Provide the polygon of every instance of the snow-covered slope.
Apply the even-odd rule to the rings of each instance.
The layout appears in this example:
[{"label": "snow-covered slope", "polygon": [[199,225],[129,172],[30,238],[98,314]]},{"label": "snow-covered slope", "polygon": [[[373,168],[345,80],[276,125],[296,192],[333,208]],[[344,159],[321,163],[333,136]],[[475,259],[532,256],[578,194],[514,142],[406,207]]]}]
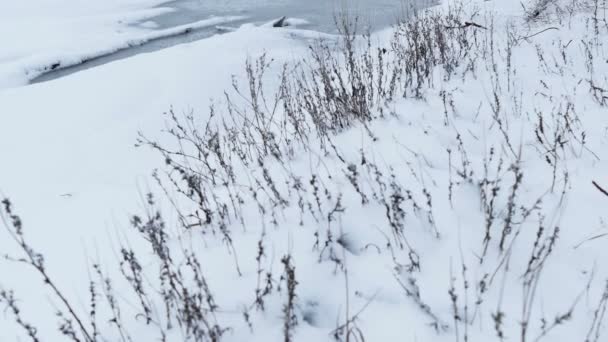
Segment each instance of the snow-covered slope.
[{"label": "snow-covered slope", "polygon": [[[206,334],[221,334],[221,341],[604,341],[604,311],[608,302],[606,261],[608,190],[608,26],[601,1],[549,2],[524,2],[524,6],[494,1],[468,1],[463,6],[446,3],[397,28],[372,35],[369,48],[354,41],[363,57],[345,65],[311,59],[307,45],[316,33],[249,27],[221,36],[113,63],[48,83],[0,92],[0,111],[12,117],[0,127],[3,166],[0,170],[0,189],[13,200],[31,244],[46,255],[47,266],[83,317],[88,317],[88,286],[85,263],[98,263],[112,276],[126,330],[105,323],[116,314],[99,298],[98,322],[101,333],[112,341],[129,332],[135,341],[158,339],[166,334],[168,341],[214,340]],[[20,263],[0,263],[0,274],[13,274],[0,284],[15,291],[25,319],[40,327],[41,337],[53,332],[52,311],[39,303],[48,296],[59,310],[64,308]],[[0,340],[24,333],[9,318],[0,322]],[[156,152],[131,147],[141,130]],[[160,203],[148,206],[138,195],[151,188]],[[145,174],[156,167],[165,188],[160,190]],[[19,257],[18,246],[3,237],[0,247]],[[129,277],[122,281],[114,259],[121,259]],[[137,229],[129,229],[127,214],[144,213],[132,222]],[[242,92],[228,91],[231,107],[222,93],[235,83]],[[165,221],[163,226],[152,209],[158,205]],[[281,83],[279,107],[272,99]],[[242,64],[249,57],[249,80]],[[325,36],[330,51],[336,37]],[[307,65],[293,66],[300,58],[307,58]],[[135,251],[137,262],[121,251]],[[341,85],[340,76],[355,84]]]},{"label": "snow-covered slope", "polygon": [[45,72],[78,64],[90,59],[130,47],[140,45],[153,39],[180,34],[188,30],[193,30],[233,21],[242,17],[211,18],[169,29],[154,30],[154,23],[146,20],[155,16],[172,11],[171,7],[159,7],[171,0],[122,0],[100,1],[68,0],[36,0],[34,1],[1,1],[0,6],[0,89],[24,84]]},{"label": "snow-covered slope", "polygon": [[[247,29],[222,37],[213,37],[202,41],[149,54],[145,54],[81,72],[55,81],[23,87],[6,89],[0,93],[0,148],[2,159],[0,170],[0,193],[14,200],[37,246],[48,255],[49,267],[61,275],[60,284],[71,290],[86,289],[86,258],[98,255],[112,265],[115,260],[106,239],[116,237],[115,231],[125,228],[125,219],[141,207],[140,195],[153,185],[148,176],[159,160],[146,149],[134,147],[138,130],[156,135],[164,125],[163,113],[173,106],[181,111],[197,108],[207,108],[210,98],[221,98],[222,92],[231,86],[231,73],[240,72],[248,55],[258,55],[271,48],[277,58],[292,59],[305,52],[301,44],[284,33],[266,29]],[[2,262],[0,268],[3,287],[17,289],[33,301],[23,302],[25,312],[45,312],[48,297],[40,291],[37,277],[21,272],[19,265]],[[0,318],[0,341],[14,341],[14,328],[9,316]],[[0,251],[4,254],[16,249],[4,230],[0,239]],[[51,320],[41,326],[42,332],[55,331],[56,324]]]}]

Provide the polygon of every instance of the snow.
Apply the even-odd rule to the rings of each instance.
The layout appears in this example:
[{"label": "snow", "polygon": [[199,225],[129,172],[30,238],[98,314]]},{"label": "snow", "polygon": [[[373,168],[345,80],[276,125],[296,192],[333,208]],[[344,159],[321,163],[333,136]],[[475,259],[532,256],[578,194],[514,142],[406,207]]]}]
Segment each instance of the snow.
[{"label": "snow", "polygon": [[[251,196],[243,205],[244,226],[235,222],[231,227],[235,256],[219,238],[186,231],[179,236],[194,246],[219,307],[218,321],[232,329],[223,336],[225,341],[282,341],[284,292],[273,292],[267,299],[265,312],[251,310],[251,330],[243,319],[241,311],[255,299],[258,241],[263,233],[266,253],[261,266],[280,282],[282,256],[292,255],[297,283],[295,341],[331,341],[334,329],[360,310],[356,323],[367,341],[463,341],[498,340],[492,315],[502,311],[505,340],[520,340],[525,272],[540,224],[545,228],[541,243],[559,226],[559,238],[538,279],[526,341],[584,341],[608,277],[606,239],[589,239],[607,233],[608,199],[591,182],[608,187],[608,110],[590,95],[590,81],[608,90],[606,43],[594,46],[595,65],[590,70],[584,43],[595,40],[588,10],[582,9],[570,18],[530,24],[524,22],[521,5],[498,1],[469,1],[465,7],[472,20],[491,29],[478,31],[482,42],[495,30],[495,54],[478,60],[475,71],[462,71],[447,81],[441,69],[434,73],[433,86],[424,89],[424,100],[408,98],[389,103],[387,111],[395,114],[338,134],[333,142],[345,162],[314,147],[278,164],[270,157],[263,161],[282,194],[290,194],[290,205],[278,209],[264,202],[278,216],[276,226],[268,215],[261,217]],[[10,197],[21,216],[30,242],[47,257],[47,266],[83,313],[87,311],[87,264],[100,261],[110,273],[116,263],[118,240],[126,240],[145,256],[149,251],[128,225],[129,215],[143,211],[143,192],[160,192],[149,175],[154,168],[164,169],[162,157],[147,148],[135,148],[137,132],[171,143],[160,131],[167,125],[162,113],[172,108],[179,114],[192,111],[201,122],[206,121],[211,102],[222,108],[224,91],[236,80],[245,84],[244,62],[266,53],[274,62],[265,80],[267,89],[277,87],[282,64],[307,56],[309,43],[322,35],[309,31],[247,26],[219,36],[121,60],[44,83],[19,87],[28,77],[6,73],[47,60],[70,43],[80,56],[91,48],[85,34],[72,40],[65,33],[70,25],[59,19],[53,25],[59,41],[43,47],[33,38],[0,59],[0,114],[0,194]],[[41,336],[57,336],[52,304],[38,277],[19,264],[0,261],[0,286],[15,289],[25,318],[39,327]],[[386,208],[371,196],[392,197],[391,181],[410,191],[418,209],[405,200],[405,237],[420,259],[420,271],[407,272],[408,249],[398,249],[386,220]],[[149,2],[134,1],[126,5],[118,1],[80,10],[77,14],[110,13],[107,18],[86,26],[111,46],[116,43],[116,13],[129,13],[130,21],[147,19]],[[500,178],[493,235],[484,263],[480,263],[485,226],[478,183],[484,179]],[[508,209],[518,154],[523,178],[517,192],[517,219],[542,199],[524,222],[516,224],[509,238],[512,254],[502,254],[497,243]],[[315,201],[309,181],[314,174],[331,199],[322,195],[319,211],[301,213],[287,176],[302,178],[307,200]],[[566,123],[568,131],[555,173],[546,160],[552,156],[538,143],[539,112],[547,138]],[[140,320],[128,319],[130,331],[140,340],[149,341],[159,337]],[[0,342],[23,334],[7,314],[0,321]],[[349,242],[314,249],[317,231],[323,244],[328,230]],[[548,326],[574,304],[571,319],[544,335],[543,318]],[[15,245],[4,232],[0,234],[0,252],[20,255]],[[356,166],[358,186],[368,197],[367,205],[347,179],[351,164]],[[239,180],[262,175],[261,167],[236,167]],[[386,30],[373,35],[374,45],[387,46],[393,31]],[[432,311],[426,312],[401,286],[420,290],[421,299]],[[168,203],[160,201],[170,227],[176,227],[177,216]],[[449,291],[453,285],[461,321],[455,322]],[[122,301],[132,306],[136,301],[127,287],[119,289]],[[121,37],[123,43],[149,31],[128,26],[129,38]],[[344,211],[336,213],[333,221],[326,218],[339,197]],[[153,276],[157,266],[151,256],[143,267]],[[465,180],[456,173],[465,166],[474,173]],[[506,123],[502,128],[492,112],[499,101],[498,119]],[[608,34],[603,26],[598,41],[605,42]],[[330,258],[332,250],[343,264],[338,266]],[[509,55],[508,38],[518,38]],[[177,342],[184,337],[176,333],[168,340]],[[375,181],[381,171],[385,187]],[[433,10],[448,10],[448,3]],[[476,305],[480,290],[484,300]],[[42,6],[39,16],[51,9]],[[235,270],[235,257],[242,275]],[[433,321],[446,329],[432,327]],[[496,99],[492,90],[501,89]]]},{"label": "snow", "polygon": [[[110,235],[114,239],[117,227],[123,227],[129,215],[140,211],[140,192],[146,192],[150,183],[149,175],[159,160],[145,148],[134,148],[138,130],[153,134],[165,126],[161,115],[172,106],[185,110],[192,108],[207,108],[210,98],[219,98],[231,84],[230,73],[241,70],[247,57],[260,55],[266,49],[273,49],[275,58],[292,59],[303,53],[301,41],[294,41],[287,31],[249,28],[230,34],[226,37],[218,36],[190,44],[177,46],[152,54],[144,54],[85,71],[50,82],[2,90],[0,94],[0,110],[3,114],[0,129],[0,145],[2,149],[2,167],[0,173],[0,192],[17,203],[27,225],[31,227],[29,235],[48,257],[49,263],[62,275],[61,284],[76,290],[71,284],[86,286],[86,254],[91,258],[98,254],[111,263],[115,261],[110,250],[104,250]],[[44,295],[38,294],[37,277],[2,278],[2,285],[8,288],[19,288],[21,293],[33,299],[28,311],[39,311],[37,302],[47,302]],[[0,340],[12,340],[13,326],[6,320],[0,320]],[[3,232],[0,245],[3,254],[14,250],[12,243]],[[0,274],[16,274],[15,265],[1,263]],[[47,330],[55,330],[55,322],[48,322]]]},{"label": "snow", "polygon": [[4,1],[0,6],[0,41],[2,45],[0,52],[0,89],[20,85],[24,85],[44,72],[49,70],[71,66],[93,58],[145,43],[151,40],[180,34],[189,31],[242,19],[242,16],[215,17],[161,30],[154,30],[146,20],[174,10],[167,7],[161,7],[167,0],[86,1],[78,0],[39,0],[23,2]]}]

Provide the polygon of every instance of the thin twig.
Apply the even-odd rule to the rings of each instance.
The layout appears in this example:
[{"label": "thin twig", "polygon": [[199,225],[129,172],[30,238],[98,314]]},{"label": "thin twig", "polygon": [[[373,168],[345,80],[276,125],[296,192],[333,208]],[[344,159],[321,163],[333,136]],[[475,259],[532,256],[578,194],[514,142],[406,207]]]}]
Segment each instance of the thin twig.
[{"label": "thin twig", "polygon": [[575,246],[574,245],[574,249],[578,249],[580,246],[586,242],[601,238],[605,236],[608,236],[608,233],[604,233],[602,234],[596,235],[585,240],[579,243]]},{"label": "thin twig", "polygon": [[472,22],[464,22],[464,25],[458,26],[445,26],[446,29],[462,29],[470,27],[485,29],[487,30],[487,28],[479,24]]},{"label": "thin twig", "polygon": [[550,30],[559,30],[559,28],[555,27],[551,27],[547,28],[531,35],[522,37],[521,36],[520,40],[526,40],[533,37]]},{"label": "thin twig", "polygon": [[601,192],[605,195],[608,196],[608,191],[601,187],[597,182],[593,181],[592,180],[592,184]]}]

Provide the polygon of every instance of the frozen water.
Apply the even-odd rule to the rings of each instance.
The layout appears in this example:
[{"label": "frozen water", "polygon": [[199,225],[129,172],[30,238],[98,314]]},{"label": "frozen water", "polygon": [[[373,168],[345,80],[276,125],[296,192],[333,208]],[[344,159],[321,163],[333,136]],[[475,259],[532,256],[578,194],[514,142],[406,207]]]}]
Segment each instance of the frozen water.
[{"label": "frozen water", "polygon": [[203,19],[213,15],[223,16],[228,15],[248,15],[250,21],[262,22],[285,16],[306,19],[314,30],[334,33],[335,29],[334,14],[343,13],[345,8],[348,8],[348,14],[359,17],[362,24],[370,26],[375,29],[391,25],[410,11],[416,8],[429,4],[431,0],[281,0],[179,0],[170,4],[176,11],[159,16],[154,20],[162,27],[169,27]]}]

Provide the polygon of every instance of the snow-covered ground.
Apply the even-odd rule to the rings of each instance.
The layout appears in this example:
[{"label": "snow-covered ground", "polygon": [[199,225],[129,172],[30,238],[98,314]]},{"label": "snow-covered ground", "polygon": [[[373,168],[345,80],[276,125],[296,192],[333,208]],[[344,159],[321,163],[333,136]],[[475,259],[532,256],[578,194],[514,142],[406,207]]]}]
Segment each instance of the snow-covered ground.
[{"label": "snow-covered ground", "polygon": [[[81,72],[55,81],[0,91],[2,119],[0,138],[2,165],[0,173],[0,190],[4,196],[9,196],[17,203],[27,225],[31,227],[31,237],[49,256],[54,268],[65,277],[60,281],[70,289],[72,282],[86,281],[86,254],[90,257],[99,253],[104,257],[112,255],[105,244],[93,242],[114,235],[118,227],[124,227],[125,219],[140,207],[139,196],[148,189],[150,173],[159,160],[146,149],[134,147],[138,130],[154,134],[163,127],[163,113],[172,106],[181,110],[207,107],[211,97],[219,98],[231,83],[230,74],[242,70],[247,55],[258,55],[271,48],[277,58],[292,59],[303,53],[301,40],[292,40],[286,32],[250,28],[222,37],[214,37],[188,45],[178,46],[152,54],[145,54]],[[2,286],[21,289],[35,298],[32,309],[47,301],[44,294],[33,294],[38,288],[36,278],[6,277],[18,273],[11,264],[1,263]],[[12,340],[12,324],[3,318],[0,322],[0,341]],[[0,247],[3,254],[15,247],[3,232]],[[55,324],[49,321],[49,326],[54,329]]]},{"label": "snow-covered ground", "polygon": [[[579,6],[568,11],[569,1],[561,1],[560,13],[551,7],[534,21],[527,21],[519,3],[467,0],[460,15],[479,26],[449,27],[444,30],[464,30],[470,49],[462,52],[454,71],[436,66],[416,97],[396,98],[383,107],[384,117],[340,131],[322,150],[314,133],[306,146],[282,139],[281,150],[266,154],[255,149],[240,154],[238,148],[255,122],[239,126],[240,114],[228,115],[223,94],[235,81],[246,87],[244,63],[265,53],[272,63],[264,78],[268,99],[278,86],[283,63],[297,61],[309,54],[308,44],[322,35],[307,31],[244,27],[232,33],[121,60],[46,83],[0,91],[0,194],[11,199],[22,218],[28,241],[46,256],[46,267],[85,318],[89,309],[88,264],[100,262],[104,270],[116,276],[120,241],[137,251],[146,276],[145,286],[156,299],[158,262],[129,224],[129,215],[144,212],[144,192],[155,191],[173,240],[168,244],[173,252],[190,251],[197,255],[218,308],[210,319],[226,329],[222,341],[286,341],[285,326],[295,341],[360,341],[359,332],[369,341],[605,341],[604,319],[606,305],[608,197],[599,188],[608,189],[608,58],[605,8]],[[172,126],[163,112],[193,113],[197,122],[207,122],[210,104],[216,104],[212,128],[219,131],[202,139],[232,158],[234,172],[218,187],[197,179],[214,198],[199,207],[218,209],[212,224],[182,232],[179,222],[196,223],[198,212],[169,185],[171,198],[180,198],[177,208],[193,216],[180,217],[149,175],[153,169],[168,170],[161,155],[145,147],[135,148],[138,132],[176,148],[161,130]],[[63,308],[34,271],[17,262],[4,261],[0,263],[0,287],[14,289],[24,319],[36,325],[41,340],[58,340],[53,312]],[[127,330],[136,342],[160,339],[155,324],[165,325],[164,308],[155,301],[152,312],[154,324],[146,325],[139,306],[138,298],[124,282],[115,280]],[[0,341],[27,340],[9,310],[0,319]],[[119,333],[108,321],[112,313],[99,308],[99,328],[108,341],[120,340]],[[372,36],[372,45],[390,50],[394,32],[388,29]],[[4,232],[0,234],[0,252],[20,257],[19,247]],[[214,170],[197,176],[222,178],[221,158],[212,157]],[[2,58],[14,62],[38,49],[38,43],[27,44],[18,55]],[[189,332],[169,330],[167,341],[188,340]],[[290,306],[287,278],[296,278],[294,305]],[[118,1],[103,4],[103,11],[124,10]],[[246,100],[229,91],[237,104],[248,105]],[[281,129],[293,133],[294,126],[285,121]],[[448,1],[433,11],[450,11]],[[204,164],[194,162],[192,168],[209,171]],[[232,204],[227,214],[218,203]],[[10,77],[8,85],[24,78]],[[232,125],[243,130],[225,132]],[[249,166],[238,163],[253,158]]]},{"label": "snow-covered ground", "polygon": [[243,18],[243,16],[209,17],[197,21],[160,30],[154,30],[156,25],[148,19],[175,11],[174,9],[161,5],[171,2],[167,0],[120,0],[98,1],[72,0],[36,0],[34,1],[3,1],[0,5],[0,41],[2,45],[0,52],[0,89],[12,86],[23,85],[45,72],[78,64],[84,61],[130,47],[140,45],[151,40],[183,33],[186,30],[194,30],[226,23]]}]

